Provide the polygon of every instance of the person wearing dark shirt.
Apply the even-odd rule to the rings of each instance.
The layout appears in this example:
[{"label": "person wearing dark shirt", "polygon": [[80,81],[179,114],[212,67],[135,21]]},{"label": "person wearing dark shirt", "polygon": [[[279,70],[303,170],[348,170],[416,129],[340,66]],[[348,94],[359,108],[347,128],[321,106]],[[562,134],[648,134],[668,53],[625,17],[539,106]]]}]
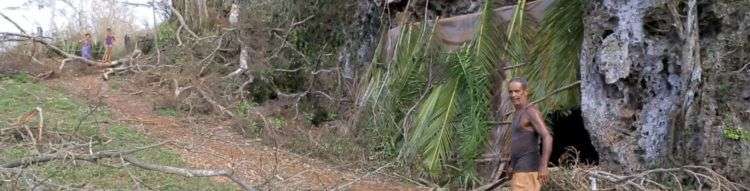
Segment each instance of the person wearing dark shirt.
[{"label": "person wearing dark shirt", "polygon": [[[540,190],[542,185],[547,181],[549,173],[547,165],[552,149],[552,137],[548,131],[541,114],[537,108],[529,102],[528,96],[527,81],[521,78],[514,78],[509,83],[509,91],[515,111],[511,127],[511,155],[510,166],[512,174],[511,183],[511,190],[516,191],[536,191]],[[541,142],[541,153],[540,150],[540,140]]]}]

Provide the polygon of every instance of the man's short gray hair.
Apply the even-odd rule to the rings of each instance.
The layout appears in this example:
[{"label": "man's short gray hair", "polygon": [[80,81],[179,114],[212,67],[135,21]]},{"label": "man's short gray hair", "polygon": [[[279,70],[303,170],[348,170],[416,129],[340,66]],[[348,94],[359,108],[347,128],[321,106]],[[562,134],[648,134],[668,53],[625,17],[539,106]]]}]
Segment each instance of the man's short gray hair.
[{"label": "man's short gray hair", "polygon": [[527,89],[528,85],[528,81],[524,78],[520,77],[516,77],[512,78],[509,82],[509,84],[515,82],[516,82],[520,83],[523,89]]}]

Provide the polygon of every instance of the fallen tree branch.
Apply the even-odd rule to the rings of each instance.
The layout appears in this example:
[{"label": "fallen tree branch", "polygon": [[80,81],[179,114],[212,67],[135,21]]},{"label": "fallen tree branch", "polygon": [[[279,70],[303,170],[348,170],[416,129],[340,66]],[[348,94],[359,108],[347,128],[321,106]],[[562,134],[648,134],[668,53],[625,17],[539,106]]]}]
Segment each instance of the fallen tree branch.
[{"label": "fallen tree branch", "polygon": [[239,61],[240,66],[238,69],[231,73],[223,77],[224,78],[229,78],[236,75],[240,74],[244,72],[248,69],[248,65],[247,62],[248,58],[247,46],[243,45],[242,44]]},{"label": "fallen tree branch", "polygon": [[[17,122],[14,124],[12,124],[12,126],[21,127],[25,130],[29,137],[28,137],[32,142],[32,143],[37,150],[38,152],[39,148],[38,146],[41,139],[41,138],[43,130],[43,119],[42,112],[41,108],[37,107],[33,110],[18,118]],[[29,122],[34,116],[39,116],[39,131],[36,137],[34,135],[31,129],[27,126],[25,124]],[[16,130],[18,131],[17,127]]]},{"label": "fallen tree branch", "polygon": [[[587,173],[594,177],[611,182],[617,186],[628,185],[641,190],[649,190],[647,186],[648,184],[653,185],[663,190],[669,190],[669,188],[662,184],[648,178],[647,177],[648,175],[660,173],[665,173],[674,176],[674,172],[682,172],[689,175],[695,179],[699,190],[703,188],[703,182],[708,183],[712,190],[750,190],[747,186],[732,182],[727,179],[708,167],[703,166],[687,165],[687,166],[672,168],[660,168],[642,171],[642,172],[629,175],[619,175],[608,172],[596,170],[586,170]],[[699,170],[705,172],[699,174]]]},{"label": "fallen tree branch", "polygon": [[[42,63],[35,57],[36,55],[36,50],[37,50],[35,41],[33,39],[39,38],[40,37],[35,37],[28,34],[24,29],[13,20],[8,17],[4,14],[0,12],[0,16],[1,16],[8,21],[14,25],[21,33],[25,35],[29,35],[31,38],[32,36],[32,53],[31,53],[29,62],[33,62],[42,65]],[[42,36],[42,34],[37,34],[38,36]]]},{"label": "fallen tree branch", "polygon": [[25,166],[57,160],[66,160],[64,159],[80,160],[94,162],[100,159],[107,158],[118,157],[126,155],[147,149],[160,146],[170,142],[168,141],[157,144],[145,147],[137,148],[129,150],[121,151],[102,151],[92,154],[71,154],[67,153],[47,155],[43,154],[39,156],[31,157],[24,158],[16,161],[9,162],[5,164],[0,165],[0,167],[5,168],[13,168]]},{"label": "fallen tree branch", "polygon": [[200,37],[194,32],[193,32],[187,24],[184,18],[177,9],[176,11],[175,7],[170,3],[166,3],[168,4],[171,11],[177,16],[178,20],[183,27],[184,28],[195,38],[197,39]]},{"label": "fallen tree branch", "polygon": [[85,63],[89,65],[97,65],[105,67],[114,67],[130,61],[134,58],[141,54],[141,51],[136,48],[130,55],[129,57],[124,58],[116,60],[106,64],[101,64],[98,62],[81,57],[76,55],[70,54],[44,40],[28,35],[15,33],[1,32],[0,31],[0,35],[5,36],[12,36],[39,43],[43,45],[66,58],[61,61],[61,65],[59,66],[58,70],[62,70],[67,62],[77,60]]},{"label": "fallen tree branch", "polygon": [[[320,73],[327,73],[337,71],[339,70],[337,66],[336,68],[328,69],[323,69],[315,71],[310,72],[310,74],[315,75],[319,74]],[[281,72],[297,72],[305,68],[301,67],[300,68],[292,69],[274,69],[274,71]]]},{"label": "fallen tree branch", "polygon": [[177,42],[178,40],[178,45],[176,46],[182,46],[183,44],[183,43],[180,36],[181,32],[181,30],[185,27],[182,25],[181,24],[179,28],[178,26],[178,28],[175,33],[176,33],[175,35]]},{"label": "fallen tree branch", "polygon": [[1,12],[0,11],[0,16],[1,16],[8,21],[14,25],[20,32],[24,34],[29,34],[13,20],[11,19],[7,16]]},{"label": "fallen tree branch", "polygon": [[79,60],[86,63],[90,65],[94,65],[99,63],[82,57],[71,54],[70,54],[55,46],[47,42],[29,35],[24,34],[12,33],[4,32],[0,32],[0,35],[7,36],[12,36],[29,40],[40,43],[40,44],[44,45],[55,52],[67,58],[62,61],[61,67],[60,65],[60,70],[62,70],[62,68],[66,62],[74,60]]},{"label": "fallen tree branch", "polygon": [[742,67],[739,69],[730,73],[734,74],[738,74],[744,72],[748,67],[749,65],[750,67],[750,63],[745,64],[743,67]]},{"label": "fallen tree branch", "polygon": [[192,86],[180,87],[179,88],[179,84],[176,79],[173,79],[174,89],[174,97],[177,98],[178,98],[180,94],[184,91],[189,89],[193,87]]},{"label": "fallen tree branch", "polygon": [[[75,188],[68,186],[57,184],[50,181],[49,178],[44,178],[46,179],[39,181],[40,178],[36,175],[23,169],[17,168],[0,168],[0,173],[7,173],[12,174],[16,176],[16,180],[25,183],[29,190],[82,190],[84,189]],[[9,181],[13,181],[11,180],[1,180],[4,182]],[[56,187],[58,189],[52,189]]]},{"label": "fallen tree branch", "polygon": [[221,49],[221,46],[223,42],[224,34],[222,34],[217,40],[217,45],[211,53],[200,61],[199,64],[203,64],[206,60],[211,59],[212,59],[217,51]]},{"label": "fallen tree branch", "polygon": [[[120,59],[119,59],[110,63],[101,65],[101,66],[109,68],[102,74],[104,79],[104,80],[108,80],[110,75],[118,72],[127,70],[131,68],[131,66],[121,66],[126,63],[130,63],[136,59],[142,54],[140,50],[137,47],[137,43],[134,50],[128,57]],[[61,70],[63,66],[61,64],[60,70]]]},{"label": "fallen tree branch", "polygon": [[204,170],[186,169],[168,166],[164,166],[146,163],[136,159],[130,156],[123,156],[122,159],[136,166],[144,169],[149,170],[172,174],[178,175],[190,178],[195,177],[204,177],[221,176],[226,177],[241,186],[244,190],[253,191],[257,189],[243,182],[237,178],[233,176],[233,172],[230,170]]}]

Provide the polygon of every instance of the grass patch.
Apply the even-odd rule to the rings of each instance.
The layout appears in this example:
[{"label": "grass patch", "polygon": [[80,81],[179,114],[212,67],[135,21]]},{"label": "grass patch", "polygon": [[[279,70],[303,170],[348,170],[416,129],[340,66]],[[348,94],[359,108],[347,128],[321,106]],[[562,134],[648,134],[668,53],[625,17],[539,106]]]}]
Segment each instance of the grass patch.
[{"label": "grass patch", "polygon": [[[111,139],[108,143],[94,143],[93,151],[130,149],[155,144],[157,142],[121,124],[110,122],[110,114],[106,108],[89,106],[77,100],[72,99],[59,92],[31,82],[26,75],[0,77],[0,128],[9,128],[19,117],[37,107],[43,108],[46,128],[50,131],[59,132],[74,135],[96,141],[105,139],[102,134]],[[80,187],[110,190],[133,190],[136,180],[151,190],[237,190],[236,186],[232,184],[217,183],[208,178],[186,178],[179,176],[144,170],[124,164],[118,159],[106,159],[96,164],[78,161],[55,161],[28,167],[28,169],[59,184]],[[168,149],[152,148],[133,155],[143,161],[156,164],[180,167],[187,166],[178,154]],[[0,139],[0,144],[0,162],[4,163],[35,155],[29,146],[19,146],[19,142],[13,142],[14,138]],[[36,118],[29,124],[36,124]],[[7,188],[0,185],[0,190]]]},{"label": "grass patch", "polygon": [[156,109],[157,114],[161,116],[169,116],[174,117],[178,115],[178,111],[174,108],[170,107],[161,107]]}]

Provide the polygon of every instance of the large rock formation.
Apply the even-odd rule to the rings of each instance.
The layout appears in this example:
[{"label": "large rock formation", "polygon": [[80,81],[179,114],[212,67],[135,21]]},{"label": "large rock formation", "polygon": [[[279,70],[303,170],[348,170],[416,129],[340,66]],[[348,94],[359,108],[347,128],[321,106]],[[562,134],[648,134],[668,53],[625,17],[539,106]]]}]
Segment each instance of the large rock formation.
[{"label": "large rock formation", "polygon": [[[615,0],[598,0],[590,2],[585,20],[584,46],[581,55],[582,107],[586,128],[590,131],[603,165],[629,171],[660,166],[692,164],[707,165],[735,178],[748,182],[750,163],[750,145],[745,141],[726,139],[723,133],[727,128],[744,128],[746,132],[749,126],[740,124],[748,122],[748,102],[741,92],[750,90],[748,69],[732,73],[748,62],[750,32],[747,27],[750,22],[750,1],[701,1],[691,0],[683,2],[640,0],[621,1]],[[727,117],[736,122],[728,123]],[[729,87],[729,91],[720,91]]]}]

